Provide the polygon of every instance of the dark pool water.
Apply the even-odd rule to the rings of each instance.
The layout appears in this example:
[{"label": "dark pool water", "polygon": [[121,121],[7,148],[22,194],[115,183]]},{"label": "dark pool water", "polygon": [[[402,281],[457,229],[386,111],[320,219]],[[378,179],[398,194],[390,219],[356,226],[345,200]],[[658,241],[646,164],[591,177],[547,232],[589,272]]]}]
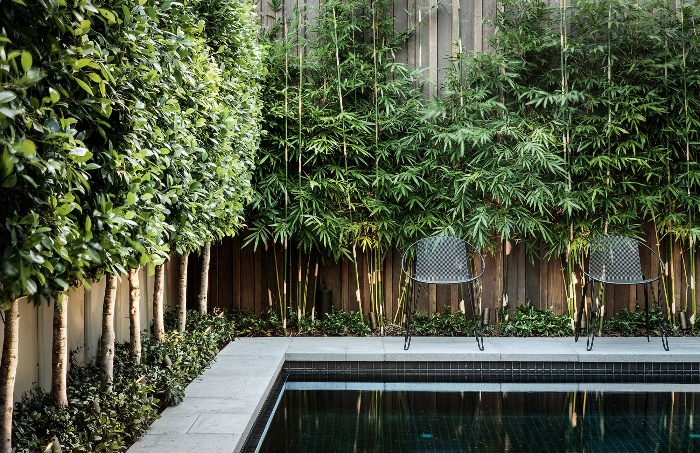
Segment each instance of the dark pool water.
[{"label": "dark pool water", "polygon": [[685,392],[628,392],[623,390],[614,392],[580,391],[533,392],[529,391],[389,391],[382,389],[346,390],[284,390],[258,451],[272,453],[289,452],[322,453],[359,452],[627,452],[700,452],[700,420],[695,402],[697,393]]}]

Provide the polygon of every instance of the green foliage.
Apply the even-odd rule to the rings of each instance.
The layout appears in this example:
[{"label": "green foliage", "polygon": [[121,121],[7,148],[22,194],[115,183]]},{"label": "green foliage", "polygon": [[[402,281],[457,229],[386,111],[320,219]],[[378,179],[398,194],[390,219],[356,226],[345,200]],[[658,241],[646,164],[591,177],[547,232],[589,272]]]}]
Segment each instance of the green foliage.
[{"label": "green foliage", "polygon": [[317,321],[318,329],[325,335],[329,335],[333,336],[340,335],[347,335],[364,336],[368,335],[371,331],[360,313],[354,312],[346,312],[333,310],[331,313],[326,314],[325,318]]},{"label": "green foliage", "polygon": [[472,319],[468,320],[463,313],[453,313],[447,308],[441,312],[430,315],[422,313],[415,313],[413,320],[413,327],[417,335],[433,336],[437,335],[442,336],[464,336],[473,335],[474,331],[474,324]]},{"label": "green foliage", "polygon": [[112,108],[111,92],[113,81],[106,60],[112,52],[96,41],[91,29],[109,21],[114,16],[109,9],[96,9],[87,1],[71,9],[52,6],[42,2],[8,2],[0,13],[0,216],[3,222],[0,237],[0,304],[23,295],[49,294],[66,289],[77,279],[83,279],[86,266],[93,266],[100,261],[99,246],[92,238],[90,221],[82,213],[81,201],[91,189],[90,176],[99,168],[87,143],[90,133],[104,131],[102,126]]},{"label": "green foliage", "polygon": [[243,205],[250,197],[250,173],[258,143],[260,110],[258,81],[261,73],[261,57],[252,5],[229,0],[204,0],[178,4],[156,0],[90,0],[76,4],[10,1],[0,12],[0,143],[0,216],[3,232],[0,236],[0,295],[3,303],[22,295],[49,294],[97,276],[103,271],[119,274],[148,263],[164,263],[174,247],[180,253],[199,249],[205,242],[222,238],[241,227]]},{"label": "green foliage", "polygon": [[571,326],[571,319],[567,316],[559,316],[554,314],[551,308],[545,310],[534,307],[532,304],[528,303],[519,307],[500,322],[499,329],[504,336],[546,336],[551,337],[572,335]]},{"label": "green foliage", "polygon": [[232,322],[237,335],[242,336],[254,336],[279,335],[282,330],[282,324],[278,312],[273,310],[267,310],[257,317],[251,310],[233,310],[226,315]]},{"label": "green foliage", "polygon": [[[343,255],[350,256],[353,244],[371,248],[392,242],[407,211],[423,209],[422,199],[411,194],[411,187],[421,184],[421,176],[410,172],[410,163],[421,159],[418,150],[400,145],[400,139],[410,131],[418,116],[421,99],[419,74],[393,61],[394,52],[406,37],[395,33],[387,1],[372,2],[372,8],[363,0],[325,2],[322,9],[297,11],[288,27],[280,24],[269,32],[266,59],[267,75],[262,95],[265,106],[264,127],[258,170],[254,176],[255,194],[248,216],[252,225],[248,243],[277,242],[289,237],[304,251],[314,250],[336,259]],[[296,31],[277,38],[280,28]],[[312,21],[303,21],[299,17],[315,17]]]},{"label": "green foliage", "polygon": [[[607,332],[612,332],[624,336],[638,336],[646,333],[646,312],[642,309],[638,309],[633,311],[623,308],[614,318],[606,319],[603,325],[603,329]],[[649,309],[649,324],[653,332],[658,330],[659,322],[664,319],[659,307],[655,306]]]},{"label": "green foliage", "polygon": [[[144,337],[141,363],[137,365],[131,358],[129,344],[118,344],[115,350],[114,388],[112,393],[100,392],[99,372],[94,361],[83,365],[72,363],[68,381],[69,407],[58,410],[52,405],[48,394],[38,389],[31,391],[16,406],[13,425],[16,451],[41,451],[57,435],[65,451],[87,452],[123,451],[145,432],[160,410],[179,403],[184,396],[186,386],[214,360],[219,350],[234,338],[232,324],[225,316],[201,315],[194,312],[188,313],[188,329],[183,335],[175,329],[167,331],[163,342]],[[175,327],[176,319],[171,313],[169,327]],[[99,406],[99,412],[95,407],[95,401]]]}]

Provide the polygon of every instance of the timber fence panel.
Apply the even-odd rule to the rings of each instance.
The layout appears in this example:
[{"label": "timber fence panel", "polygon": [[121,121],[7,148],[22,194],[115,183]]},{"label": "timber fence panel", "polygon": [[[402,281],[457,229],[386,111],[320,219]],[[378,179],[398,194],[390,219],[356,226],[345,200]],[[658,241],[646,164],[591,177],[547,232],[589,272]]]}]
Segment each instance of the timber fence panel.
[{"label": "timber fence panel", "polygon": [[[48,301],[42,298],[42,305],[36,306],[27,298],[21,298],[20,303],[19,348],[17,373],[14,396],[15,402],[19,401],[26,392],[36,385],[46,391],[50,391],[52,364],[52,349],[54,300]],[[78,363],[83,363],[95,357],[101,332],[102,310],[105,284],[103,279],[92,284],[89,290],[81,286],[69,289],[68,306],[68,351],[76,358]],[[117,305],[115,309],[115,330],[118,342],[129,341],[129,288],[128,279],[124,276],[119,280]],[[145,268],[139,271],[141,291],[140,307],[141,311],[141,330],[149,332],[152,319],[152,279]],[[177,260],[166,264],[166,275],[173,274],[172,268],[174,263],[174,278],[166,279],[164,291],[166,297],[177,295]],[[2,345],[4,324],[0,324],[0,348]]]}]

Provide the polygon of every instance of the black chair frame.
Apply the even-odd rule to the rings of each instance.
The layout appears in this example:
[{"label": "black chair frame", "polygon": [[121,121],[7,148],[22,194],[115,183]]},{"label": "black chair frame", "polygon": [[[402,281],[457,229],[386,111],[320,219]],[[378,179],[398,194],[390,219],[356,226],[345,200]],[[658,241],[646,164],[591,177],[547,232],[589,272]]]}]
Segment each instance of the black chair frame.
[{"label": "black chair frame", "polygon": [[[657,301],[662,312],[662,316],[659,322],[659,330],[664,350],[669,351],[668,334],[663,325],[663,293],[661,286],[658,282],[662,277],[664,269],[663,262],[655,251],[642,242],[630,237],[611,235],[606,235],[591,240],[589,244],[589,267],[585,269],[583,261],[583,254],[581,254],[580,267],[587,280],[583,286],[580,305],[575,322],[575,342],[579,339],[582,328],[581,324],[582,318],[586,313],[587,329],[587,351],[592,349],[595,336],[595,326],[600,315],[601,307],[595,297],[595,283],[604,284],[644,285],[646,335],[648,342],[650,329],[649,316],[649,294],[653,283],[657,282],[658,295]],[[643,248],[659,261],[660,271],[659,276],[652,278],[647,278],[642,274],[639,250]],[[587,312],[586,309],[586,295],[590,290],[590,297]]]},{"label": "black chair frame", "polygon": [[[474,319],[474,334],[479,350],[484,351],[482,317],[477,306],[475,294],[474,282],[483,275],[485,268],[485,262],[483,257],[475,247],[462,239],[449,236],[431,236],[417,241],[410,245],[404,252],[402,256],[401,268],[409,283],[409,301],[405,308],[405,337],[404,350],[408,350],[411,343],[411,327],[416,306],[416,285],[423,284],[459,284],[460,298],[464,301],[464,285],[471,306]],[[479,274],[474,276],[475,260],[475,255],[480,259],[481,268]],[[446,252],[445,255],[426,255],[426,247],[431,252]],[[409,256],[416,252],[416,256],[413,260]]]}]

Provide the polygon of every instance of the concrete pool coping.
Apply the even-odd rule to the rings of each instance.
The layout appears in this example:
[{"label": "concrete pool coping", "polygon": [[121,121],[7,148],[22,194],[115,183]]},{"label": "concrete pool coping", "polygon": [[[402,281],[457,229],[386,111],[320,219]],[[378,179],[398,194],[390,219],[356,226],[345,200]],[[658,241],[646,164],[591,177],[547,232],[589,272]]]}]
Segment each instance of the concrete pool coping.
[{"label": "concrete pool coping", "polygon": [[652,337],[649,343],[645,337],[621,338],[596,337],[593,351],[586,351],[586,340],[575,342],[573,338],[509,338],[492,337],[484,339],[485,351],[479,351],[473,337],[414,337],[409,350],[403,351],[403,337],[263,337],[259,338],[241,338],[227,345],[218,355],[216,361],[187,387],[185,399],[177,406],[167,408],[142,437],[128,451],[132,453],[151,452],[194,452],[239,452],[248,436],[269,392],[286,361],[331,361],[384,362],[458,361],[587,362],[600,363],[621,362],[654,363],[662,362],[695,363],[700,362],[700,338],[670,338],[670,352],[663,351],[660,338]]}]

